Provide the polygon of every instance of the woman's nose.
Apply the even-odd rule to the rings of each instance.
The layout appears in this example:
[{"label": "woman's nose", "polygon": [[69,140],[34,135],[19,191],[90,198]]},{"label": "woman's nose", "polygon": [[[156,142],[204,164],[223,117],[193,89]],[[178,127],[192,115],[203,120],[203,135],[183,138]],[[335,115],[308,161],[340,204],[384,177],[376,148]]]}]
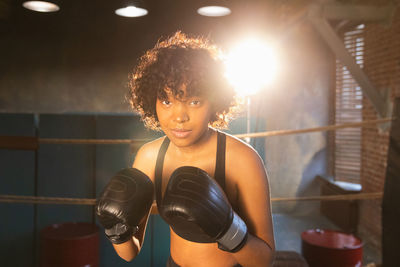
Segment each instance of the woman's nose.
[{"label": "woman's nose", "polygon": [[185,122],[189,120],[189,116],[187,112],[186,108],[183,103],[176,105],[174,111],[174,120],[177,122],[181,123]]}]

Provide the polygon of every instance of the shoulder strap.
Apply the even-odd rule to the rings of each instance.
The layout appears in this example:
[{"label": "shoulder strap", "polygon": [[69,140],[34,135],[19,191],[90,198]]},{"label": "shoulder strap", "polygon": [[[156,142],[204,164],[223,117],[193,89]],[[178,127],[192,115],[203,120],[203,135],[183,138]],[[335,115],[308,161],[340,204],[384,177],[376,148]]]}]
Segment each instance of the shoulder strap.
[{"label": "shoulder strap", "polygon": [[156,198],[157,206],[159,207],[161,203],[162,197],[162,176],[163,166],[165,155],[169,145],[170,141],[167,136],[166,136],[159,150],[156,163],[155,170],[155,182]]},{"label": "shoulder strap", "polygon": [[214,178],[224,191],[225,191],[225,160],[226,140],[226,135],[219,131],[217,131],[218,135],[217,140],[217,147],[216,164]]}]

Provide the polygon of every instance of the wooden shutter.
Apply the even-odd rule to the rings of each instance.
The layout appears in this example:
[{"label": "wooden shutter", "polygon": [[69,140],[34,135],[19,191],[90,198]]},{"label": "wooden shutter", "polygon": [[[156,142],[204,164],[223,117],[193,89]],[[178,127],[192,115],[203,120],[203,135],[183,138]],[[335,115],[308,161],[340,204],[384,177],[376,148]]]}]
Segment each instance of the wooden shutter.
[{"label": "wooden shutter", "polygon": [[[356,183],[360,183],[361,155],[361,128],[348,128],[335,131],[334,170],[335,179],[339,181],[343,181]],[[336,86],[335,109],[335,123],[339,124],[351,122],[358,122],[362,121],[362,91],[360,87],[352,77],[347,68],[338,61],[336,63]],[[364,25],[360,25],[353,29],[343,34],[344,44],[347,49],[356,60],[356,62],[363,68],[364,41],[363,36]]]}]

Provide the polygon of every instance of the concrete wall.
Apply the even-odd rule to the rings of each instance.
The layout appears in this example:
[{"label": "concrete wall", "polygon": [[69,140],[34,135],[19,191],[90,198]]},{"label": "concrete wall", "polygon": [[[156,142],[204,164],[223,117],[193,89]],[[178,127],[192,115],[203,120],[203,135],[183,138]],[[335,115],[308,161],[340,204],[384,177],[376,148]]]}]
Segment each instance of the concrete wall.
[{"label": "concrete wall", "polygon": [[[282,48],[284,59],[282,69],[282,74],[276,87],[269,89],[265,94],[265,101],[264,112],[266,119],[266,130],[278,130],[311,128],[329,125],[330,93],[332,86],[332,73],[334,66],[334,59],[332,54],[310,25],[306,23],[293,30],[284,43]],[[318,174],[327,174],[328,168],[327,132],[317,132],[313,133],[266,137],[266,161],[269,172],[271,187],[272,197],[285,197],[319,195],[319,185],[314,178]],[[293,212],[306,214],[309,212],[317,210],[319,206],[319,202],[286,202],[284,203],[273,203],[273,212]]]}]

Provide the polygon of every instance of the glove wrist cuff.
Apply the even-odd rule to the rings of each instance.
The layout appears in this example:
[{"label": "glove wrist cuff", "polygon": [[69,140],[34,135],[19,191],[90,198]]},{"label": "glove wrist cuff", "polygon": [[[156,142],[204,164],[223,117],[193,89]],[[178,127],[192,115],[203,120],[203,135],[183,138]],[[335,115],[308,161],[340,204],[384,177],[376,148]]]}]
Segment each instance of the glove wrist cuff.
[{"label": "glove wrist cuff", "polygon": [[224,235],[224,236],[217,240],[219,249],[230,252],[236,252],[240,250],[245,244],[246,243],[248,234],[247,227],[244,221],[234,212],[233,213],[233,218],[232,223],[227,231]]}]

